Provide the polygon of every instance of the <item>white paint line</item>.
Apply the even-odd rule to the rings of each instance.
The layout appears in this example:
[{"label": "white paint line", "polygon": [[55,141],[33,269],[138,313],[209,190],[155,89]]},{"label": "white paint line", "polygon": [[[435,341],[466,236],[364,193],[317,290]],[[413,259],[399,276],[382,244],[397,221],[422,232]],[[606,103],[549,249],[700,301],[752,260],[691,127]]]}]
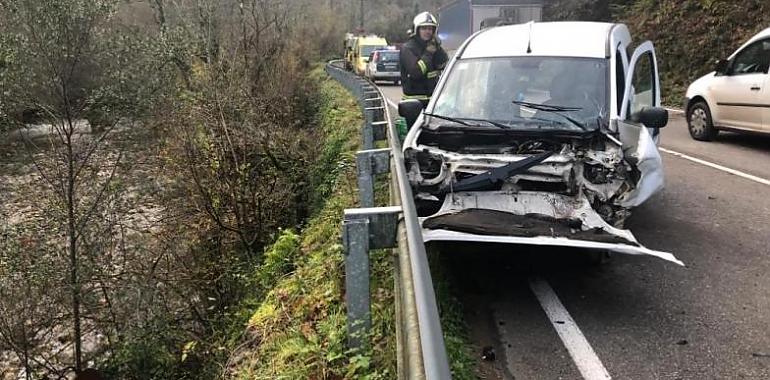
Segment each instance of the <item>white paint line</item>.
[{"label": "white paint line", "polygon": [[612,378],[600,360],[575,322],[569,314],[551,287],[545,280],[538,278],[531,278],[529,283],[532,290],[573,360],[584,379],[589,380],[605,380]]},{"label": "white paint line", "polygon": [[397,110],[398,109],[398,105],[393,101],[390,99],[386,97],[386,100],[388,104],[392,107]]},{"label": "white paint line", "polygon": [[713,163],[697,158],[661,147],[659,150],[672,155],[709,167],[734,175],[762,184],[770,186],[770,180],[759,177],[726,167]]}]

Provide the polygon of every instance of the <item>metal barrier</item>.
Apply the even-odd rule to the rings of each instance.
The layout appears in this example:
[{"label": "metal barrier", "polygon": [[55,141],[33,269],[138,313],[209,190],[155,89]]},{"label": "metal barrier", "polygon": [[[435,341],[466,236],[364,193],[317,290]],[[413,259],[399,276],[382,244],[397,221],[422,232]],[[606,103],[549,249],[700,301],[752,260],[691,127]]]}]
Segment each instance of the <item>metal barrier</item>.
[{"label": "metal barrier", "polygon": [[[408,180],[399,138],[383,93],[370,82],[340,67],[341,61],[330,61],[326,67],[327,73],[350,91],[358,100],[365,117],[365,123],[362,130],[362,150],[357,155],[359,189],[362,208],[345,210],[343,235],[346,257],[346,302],[348,310],[348,334],[350,347],[359,348],[367,344],[371,325],[368,253],[370,249],[397,248],[398,258],[395,272],[398,355],[398,378],[403,379],[418,379],[437,380],[452,379],[439,318],[438,310],[421,229]],[[374,176],[387,172],[391,174],[391,207],[374,208]],[[375,141],[388,139],[388,149],[374,149]]]}]

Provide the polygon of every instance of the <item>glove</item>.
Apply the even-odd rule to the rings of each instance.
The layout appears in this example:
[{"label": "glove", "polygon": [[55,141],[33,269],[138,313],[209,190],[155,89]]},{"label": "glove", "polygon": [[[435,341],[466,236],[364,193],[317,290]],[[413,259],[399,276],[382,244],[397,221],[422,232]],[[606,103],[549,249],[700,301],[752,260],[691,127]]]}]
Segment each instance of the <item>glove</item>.
[{"label": "glove", "polygon": [[426,50],[428,53],[433,54],[438,50],[438,46],[439,46],[436,40],[435,39],[431,39],[433,40],[428,41],[427,45]]}]

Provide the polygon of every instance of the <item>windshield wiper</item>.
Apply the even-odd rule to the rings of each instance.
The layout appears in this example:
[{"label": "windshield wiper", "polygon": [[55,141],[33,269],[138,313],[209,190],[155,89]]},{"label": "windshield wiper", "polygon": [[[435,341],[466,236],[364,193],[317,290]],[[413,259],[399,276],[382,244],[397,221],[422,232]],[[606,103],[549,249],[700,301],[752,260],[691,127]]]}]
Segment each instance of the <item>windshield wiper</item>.
[{"label": "windshield wiper", "polygon": [[582,123],[575,119],[569,116],[562,113],[562,112],[566,112],[579,111],[583,108],[575,107],[569,107],[563,106],[549,105],[519,101],[513,101],[514,104],[541,111],[556,114],[563,117],[576,126],[585,131],[589,129]]},{"label": "windshield wiper", "polygon": [[503,129],[510,129],[512,126],[490,120],[485,119],[465,118],[457,118],[440,115],[429,113],[422,113],[426,116],[434,117],[440,119],[452,122],[455,122],[462,125],[472,127],[478,126],[478,124],[471,124],[466,121],[487,123],[487,124]]},{"label": "windshield wiper", "polygon": [[535,109],[542,110],[556,111],[560,112],[573,111],[579,111],[583,109],[579,107],[574,107],[554,105],[550,105],[520,101],[513,101],[514,104],[521,105]]}]

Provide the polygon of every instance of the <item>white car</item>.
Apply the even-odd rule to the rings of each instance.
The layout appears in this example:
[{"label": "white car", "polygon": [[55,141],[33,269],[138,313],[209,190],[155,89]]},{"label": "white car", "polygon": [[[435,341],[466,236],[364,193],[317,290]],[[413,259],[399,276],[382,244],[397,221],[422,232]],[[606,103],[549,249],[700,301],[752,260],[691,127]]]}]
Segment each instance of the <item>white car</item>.
[{"label": "white car", "polygon": [[753,37],[727,59],[718,61],[715,71],[700,78],[691,84],[686,93],[685,106],[689,132],[694,139],[704,141],[713,140],[721,130],[728,130],[742,132],[770,133],[770,76],[768,72],[770,65],[770,27]]},{"label": "white car", "polygon": [[365,76],[373,82],[380,80],[392,81],[397,86],[401,79],[400,56],[400,50],[392,49],[384,49],[372,52],[366,67]]},{"label": "white car", "polygon": [[613,252],[654,256],[682,264],[670,253],[651,250],[641,245],[623,225],[632,208],[639,206],[662,188],[664,179],[662,163],[656,144],[657,132],[669,122],[666,110],[660,107],[660,88],[654,45],[644,41],[628,56],[632,38],[626,25],[618,24],[579,22],[555,22],[502,26],[478,32],[467,40],[448,65],[425,111],[418,102],[403,101],[398,110],[407,120],[416,119],[403,144],[406,163],[426,241],[471,241],[588,248],[594,252]]}]

